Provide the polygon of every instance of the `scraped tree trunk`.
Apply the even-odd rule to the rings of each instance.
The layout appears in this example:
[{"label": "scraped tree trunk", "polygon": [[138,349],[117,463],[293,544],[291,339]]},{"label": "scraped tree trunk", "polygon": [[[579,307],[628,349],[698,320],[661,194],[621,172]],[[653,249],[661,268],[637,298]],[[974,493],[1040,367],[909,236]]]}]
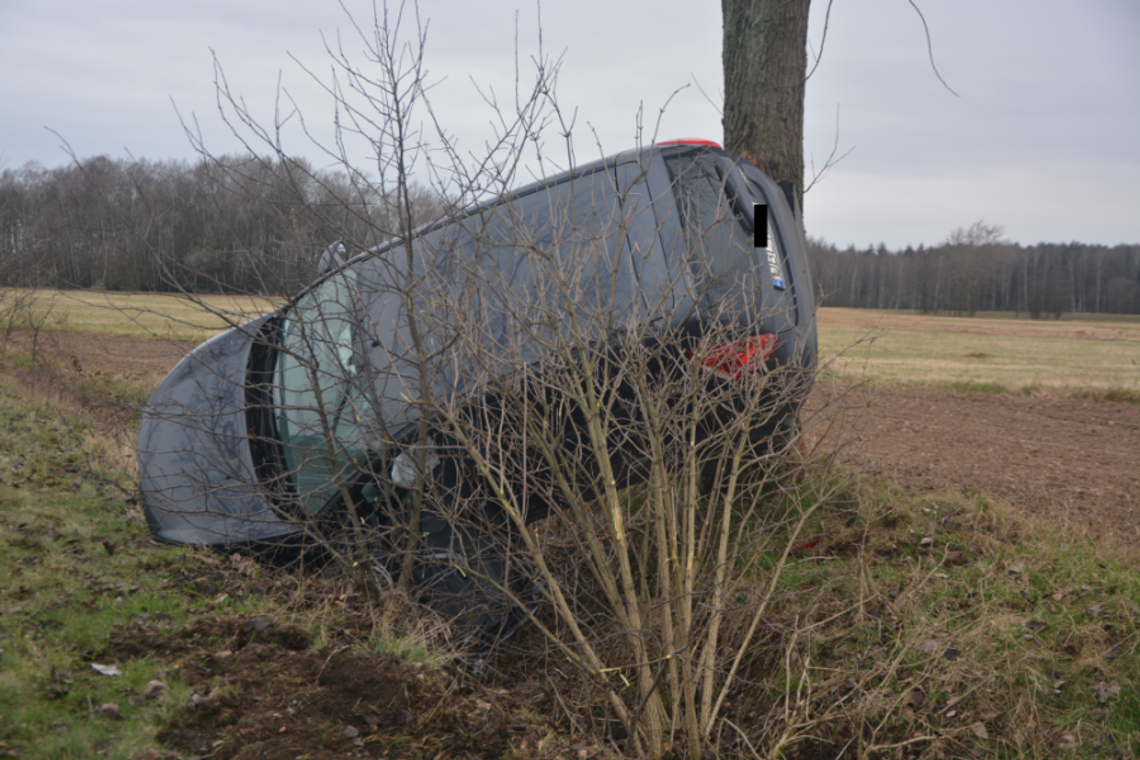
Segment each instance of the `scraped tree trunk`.
[{"label": "scraped tree trunk", "polygon": [[724,147],[728,152],[746,157],[775,181],[789,180],[795,184],[797,206],[801,209],[804,182],[803,147],[804,92],[807,61],[806,46],[810,0],[722,0],[723,19],[724,119]]}]

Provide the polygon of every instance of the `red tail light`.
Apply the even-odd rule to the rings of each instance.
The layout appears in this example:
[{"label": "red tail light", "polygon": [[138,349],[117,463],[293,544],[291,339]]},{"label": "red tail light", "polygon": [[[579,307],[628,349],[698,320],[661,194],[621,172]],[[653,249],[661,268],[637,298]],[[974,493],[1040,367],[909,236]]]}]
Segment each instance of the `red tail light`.
[{"label": "red tail light", "polygon": [[[771,356],[776,344],[776,334],[767,333],[750,337],[737,341],[715,345],[708,350],[701,360],[701,365],[715,370],[733,379],[740,379],[746,373],[753,373],[763,368],[765,361]],[[694,354],[689,352],[690,357]]]}]

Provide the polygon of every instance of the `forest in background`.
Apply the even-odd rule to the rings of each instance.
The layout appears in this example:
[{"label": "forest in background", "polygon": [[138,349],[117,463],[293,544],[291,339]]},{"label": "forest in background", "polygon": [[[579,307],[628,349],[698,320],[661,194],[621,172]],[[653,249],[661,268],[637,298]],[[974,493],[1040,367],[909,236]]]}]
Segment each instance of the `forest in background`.
[{"label": "forest in background", "polygon": [[910,310],[966,316],[995,311],[1014,312],[1036,319],[1047,317],[1059,318],[1062,313],[1087,313],[1140,314],[1140,244],[1108,246],[1077,243],[1043,243],[1027,246],[1002,239],[1002,227],[980,221],[967,228],[955,229],[940,245],[891,251],[882,245],[861,250],[849,247],[845,250],[809,236],[809,264],[823,306]]},{"label": "forest in background", "polygon": [[[313,280],[320,254],[333,240],[344,239],[351,253],[383,242],[400,227],[373,183],[345,171],[316,169],[304,159],[269,161],[248,156],[225,156],[192,162],[112,159],[100,156],[50,170],[33,163],[0,172],[0,285],[155,292],[238,292],[290,296]],[[892,251],[884,246],[842,249],[809,236],[811,272],[823,305],[972,315],[980,311],[1010,311],[1040,318],[1069,313],[1140,314],[1140,244],[1109,246],[1075,243],[1023,245],[1002,239],[1002,227],[981,222],[953,231],[939,245]],[[447,210],[434,194],[420,187],[411,192],[416,225],[437,218]]]},{"label": "forest in background", "polygon": [[[112,160],[104,155],[48,170],[32,162],[19,169],[0,172],[0,285],[149,292],[248,293],[270,296],[291,296],[315,279],[320,254],[334,241],[343,240],[351,253],[383,243],[400,228],[387,202],[365,178],[342,171],[315,168],[305,159],[269,160],[248,156],[230,155],[191,161]],[[444,213],[439,200],[424,188],[410,188],[414,223],[433,220]]]}]

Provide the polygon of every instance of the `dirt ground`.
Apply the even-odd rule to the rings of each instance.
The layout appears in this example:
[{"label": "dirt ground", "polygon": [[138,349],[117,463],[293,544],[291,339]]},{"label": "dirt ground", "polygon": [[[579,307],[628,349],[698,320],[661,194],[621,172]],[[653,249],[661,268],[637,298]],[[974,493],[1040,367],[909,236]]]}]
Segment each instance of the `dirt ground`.
[{"label": "dirt ground", "polygon": [[[826,429],[829,444],[845,440],[844,455],[849,463],[864,472],[881,475],[910,488],[944,491],[983,491],[1024,510],[1056,519],[1064,529],[1090,532],[1121,544],[1140,545],[1140,405],[1089,400],[1058,395],[1022,397],[1010,395],[881,388],[850,393],[838,405],[846,408],[837,416],[828,413],[829,424],[816,426],[816,436]],[[155,385],[190,346],[161,341],[44,330],[39,337],[40,347],[57,357],[60,366]],[[834,392],[821,388],[813,400],[814,409],[822,407]],[[30,334],[13,335],[13,345],[30,350]]]},{"label": "dirt ground", "polygon": [[[874,389],[850,391],[840,404],[834,401],[834,394],[819,390],[811,405],[826,423],[817,426],[817,434],[826,429],[825,444],[844,440],[843,458],[851,465],[869,474],[880,475],[901,485],[920,490],[987,493],[1020,509],[1056,520],[1062,529],[1098,535],[1118,544],[1140,545],[1140,405],[1052,395],[1023,397],[1006,394],[967,393],[879,387]],[[830,396],[835,409],[822,409]]]},{"label": "dirt ground", "polygon": [[54,330],[42,330],[37,337],[29,331],[15,332],[9,339],[10,346],[29,355],[35,349],[54,358],[57,364],[68,370],[81,370],[93,373],[101,373],[113,379],[134,382],[152,387],[156,385],[194,344],[184,341],[170,341],[155,339],[144,339],[102,334]]},{"label": "dirt ground", "polygon": [[[163,614],[141,616],[148,619],[116,626],[99,658],[115,662],[148,659],[161,678],[174,673],[187,688],[186,707],[159,729],[158,740],[177,755],[143,754],[147,760],[171,757],[208,757],[220,760],[291,760],[295,758],[438,758],[442,760],[509,756],[539,760],[556,757],[601,758],[611,756],[595,741],[578,736],[533,712],[547,700],[539,683],[512,684],[510,690],[473,676],[460,664],[411,663],[390,654],[367,653],[354,628],[342,627],[354,619],[354,603],[342,607],[320,648],[302,628],[265,617],[206,614],[187,626],[176,626]],[[297,587],[267,579],[253,584],[239,572],[234,562],[206,576],[184,580],[212,593],[214,581],[237,593],[297,596]],[[306,595],[323,602],[343,589],[311,581]]]}]

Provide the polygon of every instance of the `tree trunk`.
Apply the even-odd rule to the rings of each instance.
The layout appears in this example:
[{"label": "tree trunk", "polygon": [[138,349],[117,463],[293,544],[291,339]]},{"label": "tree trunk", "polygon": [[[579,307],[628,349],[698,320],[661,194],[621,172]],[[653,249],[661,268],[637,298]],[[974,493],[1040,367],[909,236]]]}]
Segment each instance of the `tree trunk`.
[{"label": "tree trunk", "polygon": [[804,180],[803,157],[804,96],[807,61],[806,48],[810,0],[722,0],[724,31],[723,41],[724,97],[724,147],[730,153],[740,155],[751,161],[775,181],[789,180],[795,184],[797,206],[802,210]]}]

